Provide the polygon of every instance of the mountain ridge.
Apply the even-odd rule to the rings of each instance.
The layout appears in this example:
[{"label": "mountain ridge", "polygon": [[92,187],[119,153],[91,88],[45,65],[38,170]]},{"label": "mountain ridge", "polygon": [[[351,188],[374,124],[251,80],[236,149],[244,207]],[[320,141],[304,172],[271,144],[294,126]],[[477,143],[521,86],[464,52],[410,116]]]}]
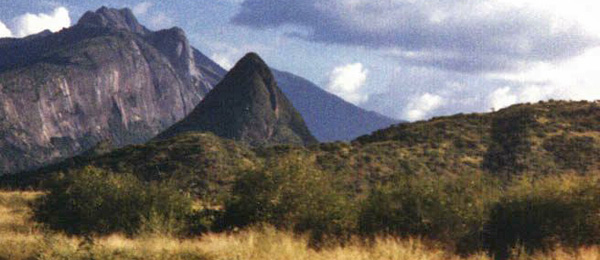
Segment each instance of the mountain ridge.
[{"label": "mountain ridge", "polygon": [[[101,8],[94,12],[89,12],[74,26],[52,34],[45,33],[21,39],[11,39],[0,45],[0,137],[0,173],[16,172],[26,170],[69,157],[89,149],[97,143],[108,140],[117,147],[130,144],[145,142],[189,113],[218,80],[210,63],[205,70],[194,58],[205,56],[190,46],[184,33],[178,28],[152,32],[140,25],[128,9],[115,9]],[[160,41],[153,40],[157,35],[162,36]],[[33,108],[24,110],[19,107]]]}]

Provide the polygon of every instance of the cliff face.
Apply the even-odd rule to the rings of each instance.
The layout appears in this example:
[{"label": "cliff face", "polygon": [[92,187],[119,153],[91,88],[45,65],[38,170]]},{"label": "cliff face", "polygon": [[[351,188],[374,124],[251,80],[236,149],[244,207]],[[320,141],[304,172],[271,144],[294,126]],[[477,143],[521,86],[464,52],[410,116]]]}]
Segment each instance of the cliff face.
[{"label": "cliff face", "polygon": [[199,52],[191,47],[182,30],[177,28],[153,32],[140,25],[128,9],[119,10],[102,8],[94,12],[87,12],[75,26],[54,34],[44,33],[22,39],[12,39],[0,41],[0,174],[16,172],[33,168],[77,154],[90,148],[100,141],[108,141],[116,146],[144,142],[187,115],[219,80],[225,72]]},{"label": "cliff face", "polygon": [[316,143],[316,139],[311,134],[302,117],[279,88],[275,79],[270,69],[259,56],[253,53],[249,53],[238,62],[224,78],[187,117],[159,135],[159,139],[169,138],[185,132],[211,132],[221,137],[237,140],[250,145],[293,144],[302,145]]}]

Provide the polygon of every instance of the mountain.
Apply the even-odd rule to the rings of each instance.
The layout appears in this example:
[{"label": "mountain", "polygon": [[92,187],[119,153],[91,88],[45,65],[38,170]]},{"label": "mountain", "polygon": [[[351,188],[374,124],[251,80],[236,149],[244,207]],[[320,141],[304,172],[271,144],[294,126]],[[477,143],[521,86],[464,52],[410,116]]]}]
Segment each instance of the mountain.
[{"label": "mountain", "polygon": [[183,31],[177,28],[153,32],[140,25],[129,9],[118,10],[102,7],[96,11],[85,13],[76,25],[56,33],[46,32],[20,39],[2,39],[0,45],[0,174],[27,170],[77,154],[90,148],[100,141],[108,141],[117,147],[134,143],[143,143],[184,117],[190,112],[220,79],[224,71],[201,53],[191,47]]},{"label": "mountain", "polygon": [[324,90],[313,83],[303,78],[288,72],[273,70],[273,73],[281,89],[301,114],[310,130],[318,140],[323,142],[338,141],[348,141],[358,137],[389,126],[400,122],[374,112],[368,111],[349,103],[338,97]]},{"label": "mountain", "polygon": [[290,144],[305,145],[317,142],[308,129],[301,116],[279,88],[275,79],[269,68],[261,58],[256,53],[249,53],[244,56],[227,74],[224,78],[201,102],[188,116],[159,135],[158,139],[165,139],[186,132],[210,132],[222,137],[237,140],[254,146],[276,144]]},{"label": "mountain", "polygon": [[[26,171],[68,158],[102,144],[108,150],[131,144],[143,143],[189,114],[203,98],[228,72],[189,44],[184,32],[179,27],[155,32],[141,25],[129,9],[114,9],[103,7],[95,11],[85,13],[75,26],[56,33],[46,31],[23,38],[0,38],[0,174]],[[274,71],[275,81],[304,118],[310,131],[321,141],[348,140],[394,123],[391,119],[366,111],[324,91],[313,83],[287,72]]]}]

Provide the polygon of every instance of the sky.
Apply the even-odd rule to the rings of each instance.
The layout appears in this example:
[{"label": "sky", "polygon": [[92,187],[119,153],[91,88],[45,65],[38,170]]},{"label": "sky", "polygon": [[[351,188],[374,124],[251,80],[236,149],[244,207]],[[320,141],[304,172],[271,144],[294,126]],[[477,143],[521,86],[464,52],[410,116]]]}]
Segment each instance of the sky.
[{"label": "sky", "polygon": [[451,114],[494,111],[514,104],[553,99],[572,100],[600,100],[600,1],[590,0],[377,0],[241,0],[149,1],[119,0],[91,1],[69,0],[0,0],[0,37],[23,37],[46,29],[56,31],[74,24],[87,10],[95,10],[104,5],[115,8],[130,7],[143,25],[155,30],[178,26],[185,30],[192,45],[227,69],[247,52],[255,51],[272,67],[302,76],[351,103],[393,118],[414,121]]}]

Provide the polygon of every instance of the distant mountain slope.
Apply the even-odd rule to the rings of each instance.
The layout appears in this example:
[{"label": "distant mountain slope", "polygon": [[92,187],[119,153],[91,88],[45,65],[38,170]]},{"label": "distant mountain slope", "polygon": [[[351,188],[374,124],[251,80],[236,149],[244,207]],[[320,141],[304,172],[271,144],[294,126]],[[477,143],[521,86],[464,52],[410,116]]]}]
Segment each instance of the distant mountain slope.
[{"label": "distant mountain slope", "polygon": [[228,72],[224,78],[200,103],[188,116],[159,135],[158,139],[165,139],[186,132],[210,132],[222,137],[237,140],[254,146],[259,145],[282,144],[297,144],[302,145],[316,143],[316,139],[311,134],[300,115],[279,88],[269,68],[259,56],[253,53],[249,53],[245,56]]},{"label": "distant mountain slope", "polygon": [[177,28],[153,32],[139,24],[129,9],[116,10],[103,7],[94,12],[87,12],[75,26],[53,34],[47,32],[21,39],[7,39],[0,41],[0,174],[30,169],[77,154],[90,148],[99,141],[106,140],[117,146],[144,142],[188,114],[220,78],[221,71],[203,55],[191,47],[182,30]]},{"label": "distant mountain slope", "polygon": [[316,138],[323,142],[344,140],[348,141],[353,139],[362,135],[368,134],[376,130],[387,127],[393,124],[399,123],[399,121],[384,116],[374,112],[368,111],[349,103],[338,97],[324,90],[313,83],[305,79],[287,72],[272,70],[281,89],[289,98],[304,118],[309,128]]}]

